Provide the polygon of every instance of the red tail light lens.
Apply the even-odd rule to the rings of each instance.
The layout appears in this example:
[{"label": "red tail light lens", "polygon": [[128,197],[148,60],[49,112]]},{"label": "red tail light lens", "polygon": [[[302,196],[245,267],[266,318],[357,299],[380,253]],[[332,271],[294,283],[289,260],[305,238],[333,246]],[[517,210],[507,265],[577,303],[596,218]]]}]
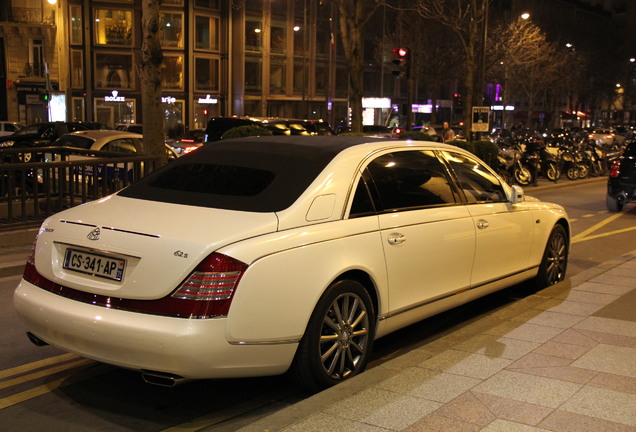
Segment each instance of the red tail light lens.
[{"label": "red tail light lens", "polygon": [[214,253],[211,255],[198,266],[192,274],[179,288],[171,297],[175,298],[202,301],[215,301],[231,299],[235,289],[242,275],[247,268],[247,265],[224,255]]},{"label": "red tail light lens", "polygon": [[202,319],[223,317],[227,316],[235,290],[248,265],[234,259],[221,254],[213,253],[197,266],[194,271],[172,295],[156,300],[139,300],[118,298],[88,293],[67,287],[48,280],[38,273],[34,264],[34,249],[27,261],[23,277],[27,281],[43,289],[71,299],[107,308],[174,317]]},{"label": "red tail light lens", "polygon": [[617,161],[614,161],[610,169],[609,177],[615,178],[619,176],[620,172],[620,160],[615,160]]}]

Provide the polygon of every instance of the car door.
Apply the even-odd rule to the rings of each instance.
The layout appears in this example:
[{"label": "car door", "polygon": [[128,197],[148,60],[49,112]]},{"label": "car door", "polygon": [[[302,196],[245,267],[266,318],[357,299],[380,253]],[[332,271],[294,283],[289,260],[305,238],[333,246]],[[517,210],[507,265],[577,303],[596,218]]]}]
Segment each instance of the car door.
[{"label": "car door", "polygon": [[390,316],[405,312],[469,287],[475,247],[475,229],[467,207],[458,203],[458,194],[451,183],[447,170],[433,151],[410,150],[392,152],[377,156],[366,166],[371,178],[379,209],[379,225],[388,274]]},{"label": "car door", "polygon": [[444,151],[443,156],[452,168],[457,177],[458,183],[466,198],[466,207],[472,217],[476,232],[476,241],[475,258],[471,280],[471,286],[475,287],[528,269],[530,252],[533,239],[534,223],[531,212],[526,206],[513,204],[508,201],[500,181],[486,166],[475,158],[454,152]]}]

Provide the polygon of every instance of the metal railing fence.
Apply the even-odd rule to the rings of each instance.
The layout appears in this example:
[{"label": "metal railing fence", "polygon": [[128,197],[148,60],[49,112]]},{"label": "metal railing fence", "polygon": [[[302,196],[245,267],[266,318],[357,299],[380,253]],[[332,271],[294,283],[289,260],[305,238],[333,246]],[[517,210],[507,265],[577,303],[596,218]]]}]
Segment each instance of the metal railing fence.
[{"label": "metal railing fence", "polygon": [[[59,147],[47,147],[34,149],[0,149],[0,230],[37,225],[47,217],[62,210],[109,195],[139,179],[156,167],[157,158],[143,155],[128,156],[117,153],[90,151]],[[24,159],[24,153],[31,153],[31,162],[25,163],[14,161]]]}]

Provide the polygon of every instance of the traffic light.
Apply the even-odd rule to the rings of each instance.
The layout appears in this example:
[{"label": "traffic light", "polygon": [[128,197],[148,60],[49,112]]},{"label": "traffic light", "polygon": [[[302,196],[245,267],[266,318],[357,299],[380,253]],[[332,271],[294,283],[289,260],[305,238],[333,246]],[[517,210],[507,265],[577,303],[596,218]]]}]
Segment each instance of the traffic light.
[{"label": "traffic light", "polygon": [[392,50],[396,54],[396,58],[392,62],[397,66],[396,70],[392,71],[393,75],[400,79],[409,78],[410,74],[410,50],[407,48],[397,48]]},{"label": "traffic light", "polygon": [[461,107],[462,105],[462,99],[461,94],[457,93],[456,92],[453,96],[453,103],[455,107]]},{"label": "traffic light", "polygon": [[45,102],[43,103],[48,103],[50,100],[50,94],[47,92],[43,92],[41,93],[40,94],[40,101]]}]

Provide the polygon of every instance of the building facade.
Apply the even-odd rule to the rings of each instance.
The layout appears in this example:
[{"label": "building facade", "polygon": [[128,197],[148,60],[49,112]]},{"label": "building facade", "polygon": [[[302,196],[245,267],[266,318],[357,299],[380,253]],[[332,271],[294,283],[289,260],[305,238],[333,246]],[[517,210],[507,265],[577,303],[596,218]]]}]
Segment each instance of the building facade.
[{"label": "building facade", "polygon": [[[318,0],[163,0],[160,15],[160,37],[163,50],[162,80],[166,133],[204,127],[209,117],[223,115],[271,116],[297,118],[341,118],[347,115],[348,75],[338,35],[336,11],[332,3]],[[0,118],[29,123],[51,120],[98,122],[110,127],[123,123],[139,123],[141,119],[141,94],[138,69],[143,34],[141,22],[142,0],[8,0],[0,11],[0,56],[4,97],[0,99]]]}]

